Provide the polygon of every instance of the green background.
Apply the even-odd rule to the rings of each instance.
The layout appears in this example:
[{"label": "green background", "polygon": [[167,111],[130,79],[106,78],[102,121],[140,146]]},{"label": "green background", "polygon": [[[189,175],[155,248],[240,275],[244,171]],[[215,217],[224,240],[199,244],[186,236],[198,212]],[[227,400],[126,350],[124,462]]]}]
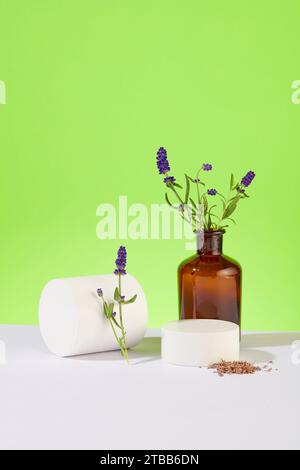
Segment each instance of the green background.
[{"label": "green background", "polygon": [[[163,201],[163,186],[155,166],[155,152],[160,145],[167,147],[173,174],[179,179],[185,171],[191,174],[204,162],[213,163],[214,172],[206,176],[209,187],[226,188],[231,170],[240,178],[250,168],[258,173],[251,189],[251,199],[242,202],[236,214],[238,225],[230,228],[225,238],[225,252],[239,260],[244,270],[243,327],[247,329],[300,329],[299,300],[299,211],[298,206],[300,106],[291,104],[292,82],[300,77],[299,46],[300,8],[299,1],[254,0],[250,2],[233,1],[175,0],[75,0],[0,0],[0,77],[7,85],[7,104],[0,106],[1,204],[1,296],[0,323],[37,323],[40,292],[47,281],[53,278],[112,272],[119,240],[101,241],[96,237],[96,207],[103,202],[117,203],[119,195],[127,195],[129,203],[139,202],[149,204]],[[150,326],[154,327],[177,317],[177,295],[176,270],[180,261],[188,256],[182,240],[127,240],[128,268],[142,283],[149,302]]]}]

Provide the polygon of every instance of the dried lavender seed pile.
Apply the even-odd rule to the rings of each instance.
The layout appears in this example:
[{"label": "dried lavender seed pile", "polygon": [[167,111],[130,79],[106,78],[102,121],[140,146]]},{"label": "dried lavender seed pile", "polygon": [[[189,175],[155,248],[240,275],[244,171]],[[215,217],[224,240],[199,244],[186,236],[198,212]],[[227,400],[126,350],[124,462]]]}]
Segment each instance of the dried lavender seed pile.
[{"label": "dried lavender seed pile", "polygon": [[268,365],[264,365],[262,368],[246,361],[222,361],[219,363],[217,363],[210,366],[209,369],[214,369],[215,373],[216,373],[220,376],[237,374],[238,375],[247,375],[254,374],[263,370],[269,372],[273,370],[270,364],[272,364],[272,361],[269,362]]}]

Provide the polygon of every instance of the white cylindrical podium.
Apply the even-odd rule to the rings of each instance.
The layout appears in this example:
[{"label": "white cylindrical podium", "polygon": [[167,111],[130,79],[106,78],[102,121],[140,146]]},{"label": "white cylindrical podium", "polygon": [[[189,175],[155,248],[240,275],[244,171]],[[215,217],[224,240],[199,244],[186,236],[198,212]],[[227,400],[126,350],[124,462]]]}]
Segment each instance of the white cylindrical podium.
[{"label": "white cylindrical podium", "polygon": [[189,366],[207,367],[222,360],[229,361],[234,361],[239,359],[239,333],[239,326],[230,322],[218,320],[193,319],[191,320],[183,320],[171,322],[166,325],[162,328],[162,358],[167,362],[178,365]]},{"label": "white cylindrical podium", "polygon": [[[41,296],[39,308],[39,321],[41,334],[49,350],[59,356],[70,356],[119,349],[109,322],[104,314],[102,300],[97,294],[97,289],[102,288],[106,302],[112,302],[115,288],[118,282],[117,276],[113,274],[61,279],[50,281],[45,287]],[[122,277],[122,294],[127,300],[137,293],[137,298],[134,303],[122,306],[124,324],[126,332],[127,344],[129,348],[135,346],[143,339],[147,325],[147,304],[142,287],[134,277],[128,274]],[[115,309],[118,314],[118,306],[117,302]]]}]

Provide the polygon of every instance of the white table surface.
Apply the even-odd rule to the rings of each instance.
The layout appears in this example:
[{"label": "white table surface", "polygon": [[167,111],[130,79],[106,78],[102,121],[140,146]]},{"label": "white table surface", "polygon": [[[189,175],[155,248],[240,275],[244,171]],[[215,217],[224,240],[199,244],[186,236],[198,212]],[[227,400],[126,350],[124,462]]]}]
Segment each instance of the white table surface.
[{"label": "white table surface", "polygon": [[127,366],[116,352],[105,353],[66,358],[58,358],[48,352],[42,340],[37,327],[2,325],[0,329],[0,338],[6,347],[6,363],[0,366],[0,449],[198,449],[300,449],[300,364],[293,363],[292,354],[296,352],[290,345],[300,338],[300,333],[247,333],[242,338],[242,358],[257,362],[274,361],[274,366],[278,371],[260,373],[253,376],[219,376],[205,369],[180,367],[163,363],[160,358],[160,340],[157,331],[150,331],[144,341],[130,353],[132,365]]}]

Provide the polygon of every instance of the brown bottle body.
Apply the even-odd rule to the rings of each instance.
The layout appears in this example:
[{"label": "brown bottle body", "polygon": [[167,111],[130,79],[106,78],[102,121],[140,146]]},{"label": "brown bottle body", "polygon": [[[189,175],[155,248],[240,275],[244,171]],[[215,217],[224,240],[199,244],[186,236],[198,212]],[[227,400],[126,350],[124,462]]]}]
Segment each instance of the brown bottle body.
[{"label": "brown bottle body", "polygon": [[179,290],[179,309],[180,319],[216,319],[234,322],[240,326],[241,320],[241,267],[237,262],[222,254],[222,245],[223,231],[217,231],[213,232],[204,232],[204,238],[198,245],[198,250],[197,254],[181,263],[178,270]]}]

